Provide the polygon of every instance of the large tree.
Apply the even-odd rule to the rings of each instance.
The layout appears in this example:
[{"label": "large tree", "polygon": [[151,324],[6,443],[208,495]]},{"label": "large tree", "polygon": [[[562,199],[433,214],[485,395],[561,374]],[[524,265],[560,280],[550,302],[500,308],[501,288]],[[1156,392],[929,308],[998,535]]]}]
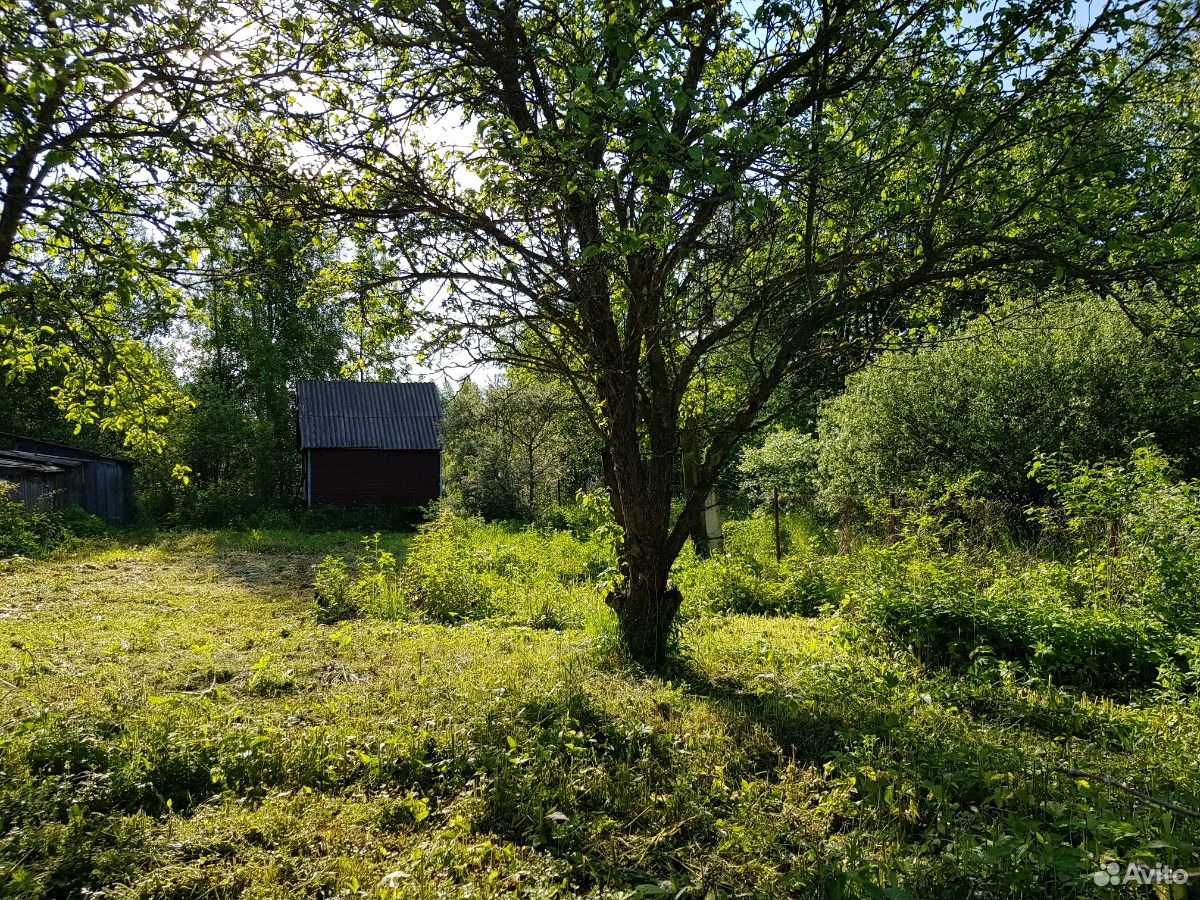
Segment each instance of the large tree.
[{"label": "large tree", "polygon": [[[1196,121],[1191,99],[1198,11],[1189,3],[1113,0],[1084,9],[1071,2],[964,3],[959,0],[805,0],[744,5],[707,0],[351,0],[289,15],[279,38],[324,28],[323,79],[305,81],[287,137],[326,165],[327,211],[374,223],[388,237],[414,295],[425,299],[445,334],[465,338],[482,357],[547,373],[573,387],[602,442],[610,501],[622,529],[623,586],[609,598],[630,651],[649,660],[661,658],[680,599],[668,576],[716,477],[744,437],[774,415],[771,397],[819,370],[856,367],[887,335],[910,335],[978,302],[998,281],[1070,279],[1100,290],[1120,281],[1169,280],[1174,266],[1193,255],[1196,217]],[[672,488],[686,438],[688,455],[699,457],[680,511],[672,514]]]},{"label": "large tree", "polygon": [[260,144],[225,134],[229,110],[250,111],[269,98],[281,75],[297,72],[290,61],[254,54],[262,39],[241,8],[215,0],[71,0],[0,0],[0,383],[24,381],[30,390],[53,388],[53,400],[70,421],[123,433],[131,443],[156,443],[166,415],[178,406],[168,375],[146,344],[184,314],[187,289],[195,285],[200,236],[194,227],[212,195],[211,185],[232,178],[228,148],[256,146],[259,160],[272,158]]}]

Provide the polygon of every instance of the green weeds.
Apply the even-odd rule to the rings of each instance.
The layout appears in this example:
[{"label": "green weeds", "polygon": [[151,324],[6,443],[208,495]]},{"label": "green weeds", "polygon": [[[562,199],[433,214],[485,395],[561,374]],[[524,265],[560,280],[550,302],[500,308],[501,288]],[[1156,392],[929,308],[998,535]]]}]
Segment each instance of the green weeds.
[{"label": "green weeds", "polygon": [[[784,561],[776,566],[769,523],[731,527],[727,558],[683,559],[676,577],[692,595],[675,663],[652,676],[631,668],[612,650],[602,593],[609,561],[604,545],[566,533],[520,530],[468,520],[440,520],[406,546],[389,536],[341,547],[331,563],[300,540],[258,552],[217,535],[173,536],[167,546],[111,548],[0,572],[0,596],[14,636],[0,651],[5,727],[0,740],[0,895],[36,898],[99,894],[108,898],[363,897],[1113,897],[1090,878],[1100,861],[1138,859],[1195,869],[1198,824],[1063,768],[1107,774],[1139,790],[1192,807],[1199,806],[1200,715],[1181,668],[1174,688],[1079,691],[1062,674],[1102,644],[1059,646],[1042,626],[1044,606],[1090,616],[1077,582],[1060,565],[992,567],[899,544],[837,557],[805,526],[789,524]],[[759,572],[760,591],[775,592],[806,570],[820,573],[823,616],[715,614],[731,595],[725,570],[736,565]],[[989,612],[952,624],[958,596],[968,596]],[[967,649],[983,646],[979,621],[997,628],[990,654]],[[1025,641],[999,652],[1010,631]],[[962,649],[945,650],[952,626]]]}]

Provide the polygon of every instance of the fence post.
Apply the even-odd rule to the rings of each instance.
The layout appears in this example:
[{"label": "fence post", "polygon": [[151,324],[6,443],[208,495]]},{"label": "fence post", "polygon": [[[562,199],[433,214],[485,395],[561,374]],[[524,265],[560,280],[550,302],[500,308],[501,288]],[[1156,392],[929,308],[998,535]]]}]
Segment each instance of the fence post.
[{"label": "fence post", "polygon": [[775,554],[777,563],[781,561],[782,555],[780,520],[780,509],[778,488],[774,488],[773,493],[774,535],[775,543]]}]

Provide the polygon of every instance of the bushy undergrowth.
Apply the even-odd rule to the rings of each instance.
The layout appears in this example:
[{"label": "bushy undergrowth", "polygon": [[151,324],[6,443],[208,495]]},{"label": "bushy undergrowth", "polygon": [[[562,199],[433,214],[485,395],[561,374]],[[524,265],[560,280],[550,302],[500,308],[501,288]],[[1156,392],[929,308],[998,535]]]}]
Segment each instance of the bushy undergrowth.
[{"label": "bushy undergrowth", "polygon": [[364,613],[384,618],[420,617],[432,621],[449,623],[495,617],[551,628],[596,618],[595,601],[603,587],[603,576],[612,566],[611,552],[600,539],[485,522],[443,509],[409,541],[402,563],[378,546],[378,539],[365,539],[362,552],[348,565],[341,558],[329,557],[320,566],[316,585],[318,617],[334,620]]},{"label": "bushy undergrowth", "polygon": [[66,544],[76,537],[93,537],[104,533],[107,529],[101,521],[80,509],[48,510],[29,508],[17,501],[2,499],[4,485],[0,482],[0,559],[13,556],[40,557]]},{"label": "bushy undergrowth", "polygon": [[1027,557],[961,541],[962,519],[937,513],[942,497],[904,508],[893,544],[866,544],[839,566],[848,594],[843,612],[850,625],[847,632],[881,639],[909,649],[926,662],[961,669],[993,659],[1017,662],[1032,674],[1083,687],[1131,689],[1159,684],[1172,689],[1193,683],[1194,661],[1187,650],[1194,644],[1200,572],[1200,497],[1196,484],[1172,480],[1166,460],[1151,448],[1138,448],[1129,462],[1081,466],[1046,457],[1034,468],[1058,502],[1053,508],[1035,510],[1047,546],[1058,549],[1063,559]]},{"label": "bushy undergrowth", "polygon": [[853,566],[844,614],[850,623],[846,632],[878,637],[908,648],[923,662],[962,669],[994,659],[1021,663],[1032,675],[1049,677],[1055,682],[1095,688],[1123,688],[1151,685],[1169,654],[1170,634],[1162,623],[1123,608],[1073,604],[1062,583],[1071,584],[1071,573],[1055,566],[1040,566],[1012,576],[961,557],[927,554],[908,546],[861,550]]},{"label": "bushy undergrowth", "polygon": [[676,568],[675,578],[685,598],[685,611],[692,615],[708,613],[735,613],[814,616],[840,601],[841,592],[818,537],[806,519],[793,515],[781,524],[782,559],[776,560],[773,521],[766,517],[725,523],[724,550],[707,558],[698,557],[689,546]]}]

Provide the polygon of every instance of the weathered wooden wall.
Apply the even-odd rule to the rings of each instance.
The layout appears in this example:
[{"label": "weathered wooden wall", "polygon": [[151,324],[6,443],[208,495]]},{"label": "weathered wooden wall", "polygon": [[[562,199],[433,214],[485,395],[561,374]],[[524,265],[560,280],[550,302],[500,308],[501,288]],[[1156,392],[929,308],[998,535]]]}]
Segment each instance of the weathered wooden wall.
[{"label": "weathered wooden wall", "polygon": [[63,509],[82,504],[81,489],[81,467],[57,473],[46,473],[6,469],[0,471],[0,481],[8,484],[8,498],[22,502],[27,506],[44,508]]},{"label": "weathered wooden wall", "polygon": [[61,492],[52,500],[55,507],[62,508],[76,505],[113,525],[127,520],[133,512],[133,463],[70,446],[13,435],[2,435],[0,439],[0,449],[29,452],[80,464],[69,467],[66,473],[45,476],[46,484],[35,478],[22,478],[22,500],[28,495],[39,497],[48,489]]}]

